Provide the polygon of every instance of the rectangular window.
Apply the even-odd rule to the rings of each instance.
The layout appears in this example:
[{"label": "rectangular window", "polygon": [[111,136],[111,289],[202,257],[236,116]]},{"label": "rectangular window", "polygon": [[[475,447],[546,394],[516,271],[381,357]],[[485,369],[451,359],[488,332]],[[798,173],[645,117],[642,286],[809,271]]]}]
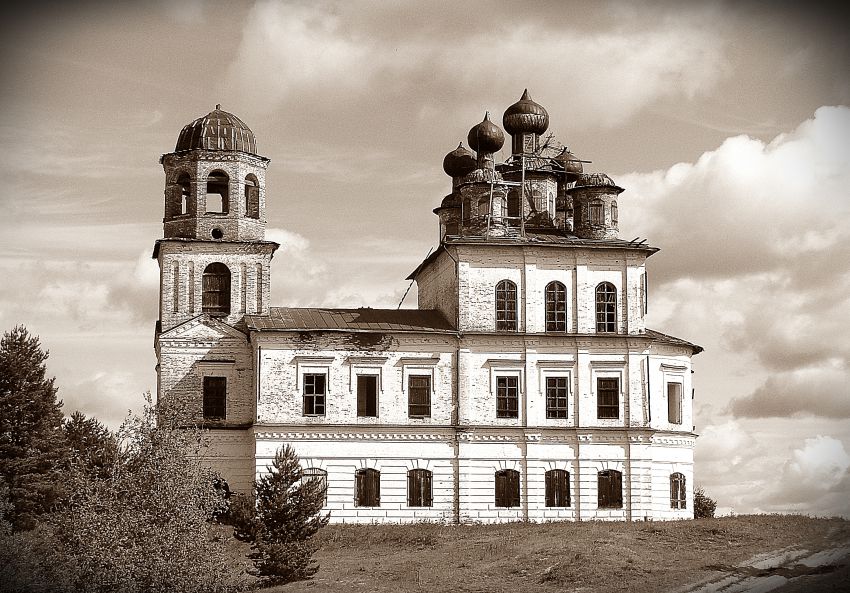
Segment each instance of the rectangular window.
[{"label": "rectangular window", "polygon": [[303,375],[303,415],[325,415],[326,376],[324,373],[312,373]]},{"label": "rectangular window", "polygon": [[518,418],[518,376],[497,376],[497,418]]},{"label": "rectangular window", "polygon": [[410,375],[408,379],[409,417],[430,417],[431,413],[431,404],[430,400],[431,386],[431,377],[426,375]]},{"label": "rectangular window", "polygon": [[357,413],[358,417],[377,417],[377,375],[357,375]]},{"label": "rectangular window", "polygon": [[519,472],[515,470],[500,470],[495,473],[495,506],[508,508],[520,506],[520,483]]},{"label": "rectangular window", "polygon": [[408,506],[413,507],[431,507],[433,503],[432,500],[432,472],[424,469],[416,469],[408,471]]},{"label": "rectangular window", "polygon": [[546,377],[546,410],[547,418],[568,418],[568,377]]},{"label": "rectangular window", "polygon": [[203,415],[204,419],[217,420],[222,420],[226,418],[226,377],[221,377],[205,376],[203,379]]},{"label": "rectangular window", "polygon": [[547,507],[570,507],[569,479],[569,473],[565,470],[556,469],[545,472],[545,503]]},{"label": "rectangular window", "polygon": [[622,508],[623,504],[622,499],[622,476],[621,472],[614,470],[605,470],[598,473],[598,508]]},{"label": "rectangular window", "polygon": [[597,416],[601,419],[615,419],[619,418],[619,378],[605,378],[599,377],[597,380],[597,395],[598,403]]},{"label": "rectangular window", "polygon": [[668,415],[668,422],[675,424],[682,424],[682,383],[667,383]]},{"label": "rectangular window", "polygon": [[374,469],[369,468],[357,470],[355,476],[355,506],[366,507],[376,507],[380,506],[380,472]]}]

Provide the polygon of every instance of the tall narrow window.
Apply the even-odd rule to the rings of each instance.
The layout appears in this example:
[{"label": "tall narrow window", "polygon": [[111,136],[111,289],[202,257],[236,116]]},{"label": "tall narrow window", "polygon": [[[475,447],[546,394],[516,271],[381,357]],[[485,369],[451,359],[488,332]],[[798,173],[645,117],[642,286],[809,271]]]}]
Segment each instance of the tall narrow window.
[{"label": "tall narrow window", "polygon": [[314,480],[318,482],[318,485],[323,495],[324,505],[327,505],[327,471],[319,468],[305,468],[302,473],[301,484],[303,485],[309,481]]},{"label": "tall narrow window", "polygon": [[520,493],[519,472],[515,470],[506,469],[495,472],[495,507],[518,507],[520,504]]},{"label": "tall narrow window", "polygon": [[567,330],[566,311],[566,289],[563,283],[557,282],[552,282],[547,285],[545,290],[546,308],[546,331],[557,331],[562,332]]},{"label": "tall narrow window", "polygon": [[518,376],[499,376],[496,378],[497,386],[497,418],[518,418]]},{"label": "tall narrow window", "polygon": [[621,472],[614,470],[605,470],[598,473],[598,508],[622,508],[622,476]]},{"label": "tall narrow window", "polygon": [[219,169],[210,173],[207,178],[206,205],[206,212],[214,214],[226,214],[229,210],[229,178],[227,174]]},{"label": "tall narrow window", "polygon": [[617,227],[618,223],[618,206],[616,201],[612,201],[611,207],[611,211],[612,225]]},{"label": "tall narrow window", "polygon": [[355,506],[366,507],[376,507],[380,506],[380,471],[370,468],[356,470],[355,476]]},{"label": "tall narrow window", "polygon": [[303,375],[303,415],[325,415],[326,376],[324,373],[312,373]]},{"label": "tall narrow window", "polygon": [[686,485],[685,476],[682,474],[677,472],[670,475],[670,504],[672,509],[687,509]]},{"label": "tall narrow window", "polygon": [[615,333],[617,330],[616,310],[617,298],[616,289],[610,282],[602,282],[596,288],[596,331],[600,333]]},{"label": "tall narrow window", "polygon": [[360,417],[377,417],[377,375],[357,375],[357,415]]},{"label": "tall narrow window", "polygon": [[432,500],[432,472],[425,469],[413,469],[408,472],[408,506],[413,507],[431,507],[433,503]]},{"label": "tall narrow window", "polygon": [[409,404],[408,409],[410,417],[430,417],[431,413],[431,403],[430,399],[431,385],[431,377],[426,375],[410,375],[408,378],[408,390]]},{"label": "tall narrow window", "polygon": [[498,283],[496,287],[496,331],[517,331],[517,294],[516,285],[512,282],[508,280],[503,280]]},{"label": "tall narrow window", "polygon": [[675,424],[682,424],[682,384],[680,383],[672,382],[667,384],[668,416],[668,422]]},{"label": "tall narrow window", "polygon": [[568,377],[546,377],[546,414],[547,418],[568,418],[568,396],[569,392]]},{"label": "tall narrow window", "polygon": [[248,174],[245,179],[245,208],[246,216],[252,218],[259,218],[259,183],[256,176],[252,174]]},{"label": "tall narrow window", "polygon": [[230,305],[231,277],[230,271],[227,266],[222,263],[217,262],[208,265],[204,270],[202,280],[203,287],[202,302],[203,312],[213,315],[228,315],[231,309]]},{"label": "tall narrow window", "polygon": [[221,377],[205,376],[203,379],[203,418],[211,420],[224,420],[226,417],[226,377]]},{"label": "tall narrow window", "polygon": [[175,214],[183,215],[190,214],[190,210],[191,182],[188,174],[184,172],[178,178],[176,184],[176,190],[179,200]]},{"label": "tall narrow window", "polygon": [[604,221],[604,217],[603,204],[600,202],[594,202],[589,205],[589,224],[602,224]]},{"label": "tall narrow window", "polygon": [[520,220],[520,194],[518,190],[512,190],[508,193],[507,200],[507,210],[508,224],[512,226],[519,226]]},{"label": "tall narrow window", "polygon": [[607,378],[597,377],[597,417],[603,419],[615,419],[619,418],[619,378]]},{"label": "tall narrow window", "polygon": [[570,507],[569,474],[566,470],[558,469],[545,472],[545,503],[547,507]]}]

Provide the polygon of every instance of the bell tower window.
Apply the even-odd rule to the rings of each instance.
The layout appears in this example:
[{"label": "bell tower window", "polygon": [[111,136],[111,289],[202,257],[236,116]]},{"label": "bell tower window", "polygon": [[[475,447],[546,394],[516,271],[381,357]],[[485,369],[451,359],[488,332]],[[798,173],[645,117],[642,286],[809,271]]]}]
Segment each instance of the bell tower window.
[{"label": "bell tower window", "polygon": [[222,316],[230,314],[231,308],[230,306],[231,278],[230,270],[224,264],[217,262],[208,265],[204,270],[202,280],[203,287],[202,304],[203,312],[212,315]]},{"label": "bell tower window", "polygon": [[259,218],[259,183],[255,175],[250,174],[245,177],[245,212],[247,217],[256,219]]},{"label": "bell tower window", "polygon": [[207,179],[206,202],[206,213],[219,214],[227,214],[229,209],[229,178],[227,174],[220,170],[215,170],[208,175]]}]

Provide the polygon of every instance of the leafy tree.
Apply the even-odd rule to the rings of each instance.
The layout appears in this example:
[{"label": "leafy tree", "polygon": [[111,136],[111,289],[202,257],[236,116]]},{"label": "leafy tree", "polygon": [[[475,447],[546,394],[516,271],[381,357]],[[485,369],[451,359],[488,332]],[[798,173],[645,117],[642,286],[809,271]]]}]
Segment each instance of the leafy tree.
[{"label": "leafy tree", "polygon": [[234,504],[237,534],[252,542],[255,550],[252,557],[259,574],[266,577],[266,583],[271,585],[309,578],[319,569],[311,557],[317,548],[312,538],[329,520],[329,514],[321,515],[325,495],[324,484],[317,480],[302,481],[303,474],[296,453],[288,444],[277,452],[268,473],[255,482],[256,505],[252,507],[246,500],[237,498]]},{"label": "leafy tree", "polygon": [[698,485],[694,492],[694,514],[695,518],[714,518],[716,507],[716,502],[705,494],[704,489]]},{"label": "leafy tree", "polygon": [[0,474],[9,488],[9,500],[13,509],[7,518],[15,530],[29,529],[34,526],[36,517],[48,511],[59,497],[58,477],[66,452],[62,430],[61,401],[57,400],[53,377],[47,380],[45,363],[49,353],[42,350],[37,336],[31,336],[23,326],[18,326],[4,334],[0,343]]},{"label": "leafy tree", "polygon": [[116,436],[94,417],[88,418],[81,412],[75,411],[70,417],[64,420],[62,426],[67,445],[70,450],[71,466],[88,475],[102,479],[107,478],[111,473],[117,460],[118,450],[118,441]]}]

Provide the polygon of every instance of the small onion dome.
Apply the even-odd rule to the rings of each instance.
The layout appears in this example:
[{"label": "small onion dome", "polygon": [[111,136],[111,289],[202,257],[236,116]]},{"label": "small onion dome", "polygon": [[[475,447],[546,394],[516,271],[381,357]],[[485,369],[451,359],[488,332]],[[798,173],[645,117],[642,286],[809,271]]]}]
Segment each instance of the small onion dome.
[{"label": "small onion dome", "polygon": [[503,125],[506,131],[513,136],[513,135],[525,133],[542,134],[547,130],[549,123],[549,116],[546,109],[531,99],[526,88],[519,101],[509,107],[505,112],[503,116]]},{"label": "small onion dome", "polygon": [[581,174],[576,181],[573,189],[576,189],[590,187],[611,187],[618,193],[624,191],[622,187],[617,186],[613,180],[605,173],[589,173],[587,174]]},{"label": "small onion dome", "polygon": [[470,129],[468,136],[468,145],[479,154],[491,154],[496,152],[501,149],[504,143],[504,135],[501,129],[490,121],[489,116],[489,112],[486,112],[483,121]]},{"label": "small onion dome", "polygon": [[176,145],[175,152],[198,149],[218,151],[239,151],[256,154],[256,140],[254,134],[242,120],[230,113],[222,110],[220,105],[216,105],[215,109],[205,116],[197,119],[183,127]]},{"label": "small onion dome", "polygon": [[579,158],[565,148],[555,159],[560,164],[564,167],[566,174],[576,176],[583,174],[583,165]]},{"label": "small onion dome", "polygon": [[462,146],[462,141],[456,149],[450,152],[444,157],[443,164],[443,168],[446,174],[453,178],[461,177],[466,175],[476,168],[476,162],[474,154]]}]

